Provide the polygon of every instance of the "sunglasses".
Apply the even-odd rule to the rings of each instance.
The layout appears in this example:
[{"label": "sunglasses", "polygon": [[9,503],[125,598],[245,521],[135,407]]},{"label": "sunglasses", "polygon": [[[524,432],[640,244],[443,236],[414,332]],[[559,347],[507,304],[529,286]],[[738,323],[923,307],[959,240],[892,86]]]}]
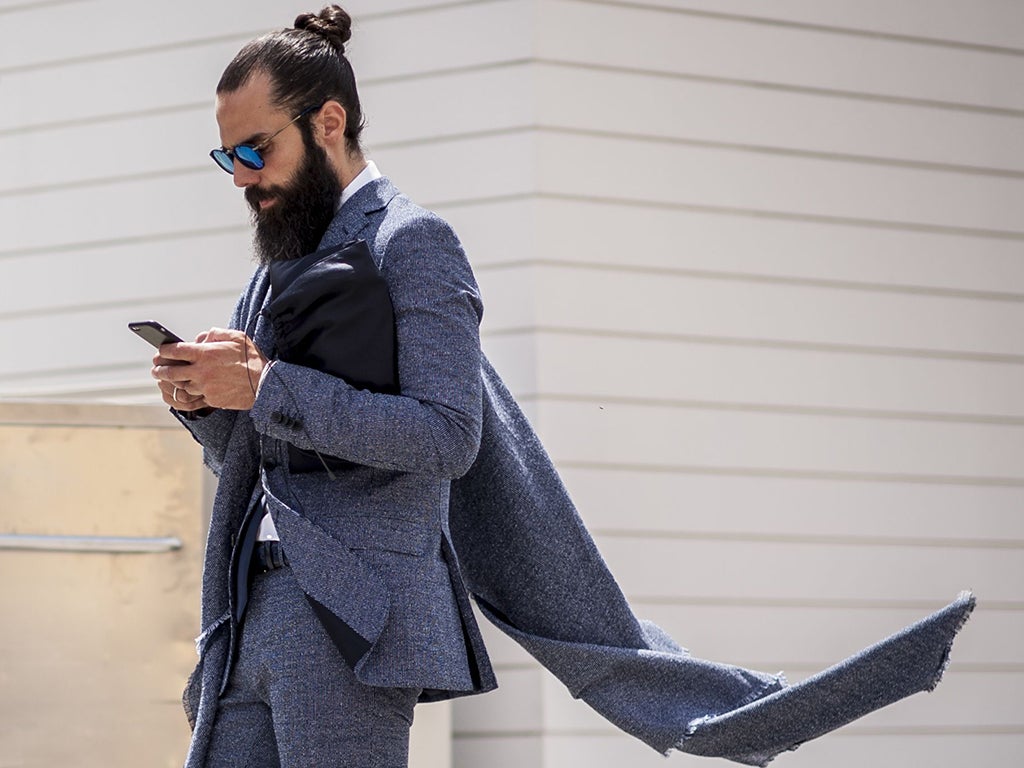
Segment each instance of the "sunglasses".
[{"label": "sunglasses", "polygon": [[220,168],[230,174],[234,173],[236,160],[244,166],[252,170],[260,170],[264,168],[265,161],[260,153],[265,149],[274,138],[305,115],[318,111],[323,107],[323,103],[303,110],[284,126],[256,145],[240,144],[230,149],[221,147],[211,150],[210,155]]}]

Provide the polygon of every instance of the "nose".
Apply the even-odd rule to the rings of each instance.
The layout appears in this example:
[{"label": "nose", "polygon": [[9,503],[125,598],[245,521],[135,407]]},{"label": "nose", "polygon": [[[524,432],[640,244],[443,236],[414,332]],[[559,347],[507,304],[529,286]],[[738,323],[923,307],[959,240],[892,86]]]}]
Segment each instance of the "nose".
[{"label": "nose", "polygon": [[259,180],[259,172],[247,167],[237,160],[234,164],[233,181],[236,187],[243,188],[257,184]]}]

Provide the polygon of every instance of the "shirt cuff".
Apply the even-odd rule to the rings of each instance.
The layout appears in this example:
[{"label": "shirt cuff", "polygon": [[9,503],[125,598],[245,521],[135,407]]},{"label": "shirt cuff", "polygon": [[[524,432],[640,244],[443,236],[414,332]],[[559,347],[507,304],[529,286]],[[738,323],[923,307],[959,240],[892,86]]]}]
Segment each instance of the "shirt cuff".
[{"label": "shirt cuff", "polygon": [[266,378],[269,372],[274,365],[278,361],[274,360],[270,360],[261,373],[260,379],[257,385],[256,392],[255,396],[258,397],[261,389]]}]

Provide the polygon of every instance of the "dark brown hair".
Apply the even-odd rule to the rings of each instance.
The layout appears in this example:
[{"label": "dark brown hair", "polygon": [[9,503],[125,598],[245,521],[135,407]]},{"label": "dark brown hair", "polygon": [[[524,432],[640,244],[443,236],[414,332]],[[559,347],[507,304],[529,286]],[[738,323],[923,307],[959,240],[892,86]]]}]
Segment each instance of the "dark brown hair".
[{"label": "dark brown hair", "polygon": [[[232,92],[244,86],[256,72],[265,72],[272,82],[271,98],[274,106],[295,114],[330,100],[338,101],[345,110],[347,119],[345,133],[347,148],[350,153],[361,152],[360,138],[364,123],[353,70],[345,54],[345,45],[351,37],[351,17],[340,6],[332,5],[322,9],[319,14],[303,13],[296,18],[293,28],[272,32],[246,44],[226,68],[217,86],[217,93]],[[307,142],[312,140],[312,132],[307,120],[298,122]]]}]

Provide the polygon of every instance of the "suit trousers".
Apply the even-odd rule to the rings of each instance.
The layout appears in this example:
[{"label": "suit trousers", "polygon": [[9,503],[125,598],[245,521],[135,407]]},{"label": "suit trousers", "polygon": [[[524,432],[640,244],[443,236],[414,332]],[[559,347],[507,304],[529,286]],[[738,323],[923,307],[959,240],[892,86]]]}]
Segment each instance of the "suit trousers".
[{"label": "suit trousers", "polygon": [[316,617],[288,566],[255,576],[239,640],[238,658],[219,706],[205,765],[210,768],[407,768],[409,731],[420,689],[372,687],[359,683]]}]

